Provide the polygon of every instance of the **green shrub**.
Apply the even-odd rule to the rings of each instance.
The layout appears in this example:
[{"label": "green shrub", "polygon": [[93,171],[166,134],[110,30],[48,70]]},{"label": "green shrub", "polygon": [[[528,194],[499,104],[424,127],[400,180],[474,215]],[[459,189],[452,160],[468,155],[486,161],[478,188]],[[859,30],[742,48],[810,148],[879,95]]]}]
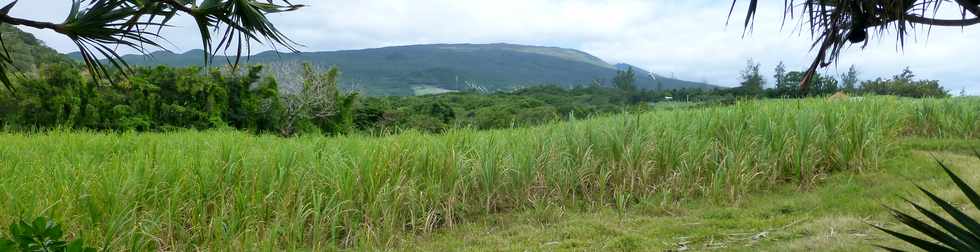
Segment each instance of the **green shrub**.
[{"label": "green shrub", "polygon": [[20,221],[10,225],[7,237],[0,239],[0,252],[13,252],[17,251],[30,252],[95,252],[96,248],[85,247],[83,241],[79,239],[72,241],[65,239],[64,232],[59,224],[47,218],[40,217],[31,222]]}]

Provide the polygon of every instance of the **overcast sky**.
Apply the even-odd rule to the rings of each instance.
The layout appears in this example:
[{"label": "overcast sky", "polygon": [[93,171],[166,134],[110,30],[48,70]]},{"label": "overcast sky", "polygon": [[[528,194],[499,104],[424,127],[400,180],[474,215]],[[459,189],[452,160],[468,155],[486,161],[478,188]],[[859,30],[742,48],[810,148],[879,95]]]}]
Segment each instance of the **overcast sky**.
[{"label": "overcast sky", "polygon": [[[292,0],[311,6],[296,12],[275,15],[271,17],[283,32],[304,46],[303,51],[357,49],[412,44],[443,43],[509,43],[574,48],[593,54],[611,63],[625,62],[668,76],[729,86],[737,84],[737,75],[749,58],[761,63],[767,77],[780,60],[791,69],[803,69],[814,56],[809,50],[809,34],[797,34],[798,22],[791,21],[781,29],[782,1],[763,1],[754,31],[743,38],[740,22],[745,8],[740,5],[730,26],[724,25],[731,2],[727,0],[414,0],[364,0],[354,1]],[[822,70],[836,76],[854,63],[862,73],[861,79],[894,75],[908,65],[921,78],[937,79],[956,95],[964,88],[971,94],[980,94],[980,54],[976,49],[980,39],[980,27],[956,28],[933,27],[929,35],[923,30],[901,50],[897,47],[892,33],[882,40],[874,39],[865,50],[856,47],[846,50],[838,66]],[[19,2],[10,15],[57,22],[65,18],[70,0],[33,0]],[[190,21],[185,17],[166,33],[173,44],[169,49],[178,52],[199,48],[199,37]],[[55,33],[24,28],[61,52],[77,51],[71,42]]]}]

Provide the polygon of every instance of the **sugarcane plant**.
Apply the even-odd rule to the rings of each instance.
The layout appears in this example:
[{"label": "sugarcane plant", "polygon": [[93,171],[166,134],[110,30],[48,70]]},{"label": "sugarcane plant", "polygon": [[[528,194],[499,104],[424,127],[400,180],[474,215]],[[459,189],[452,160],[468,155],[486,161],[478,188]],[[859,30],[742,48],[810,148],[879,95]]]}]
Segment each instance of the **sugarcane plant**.
[{"label": "sugarcane plant", "polygon": [[[47,22],[15,17],[10,13],[19,1],[13,1],[0,8],[0,24],[23,26],[54,31],[71,39],[78,48],[83,61],[94,78],[111,80],[114,68],[120,70],[125,75],[129,69],[128,65],[116,51],[118,47],[129,48],[144,53],[154,49],[166,49],[161,45],[167,40],[159,35],[162,30],[168,28],[176,16],[188,15],[195,21],[200,33],[203,48],[206,52],[204,60],[206,66],[217,52],[234,55],[232,64],[236,66],[241,56],[250,54],[253,43],[266,44],[276,48],[280,47],[295,53],[298,45],[284,34],[267,18],[268,14],[293,11],[305,6],[291,3],[287,0],[72,0],[71,9],[66,19],[60,23]],[[11,56],[3,45],[3,38],[0,34],[0,82],[9,89],[13,90],[8,72],[13,68]]]},{"label": "sugarcane plant", "polygon": [[[952,217],[953,221],[943,217],[937,212],[931,211],[920,205],[907,199],[903,199],[934,224],[928,223],[893,208],[886,207],[892,216],[905,225],[932,239],[932,241],[905,234],[878,226],[874,227],[925,251],[980,251],[980,222],[975,218],[968,215],[947,201],[937,196],[933,193],[921,187],[917,187],[932,201],[940,207],[948,216]],[[980,210],[980,195],[954,173],[943,162],[937,162],[940,166],[969,200],[975,209]],[[878,246],[889,251],[902,251],[902,250],[886,246]],[[980,160],[980,151],[974,151],[975,156]]]}]

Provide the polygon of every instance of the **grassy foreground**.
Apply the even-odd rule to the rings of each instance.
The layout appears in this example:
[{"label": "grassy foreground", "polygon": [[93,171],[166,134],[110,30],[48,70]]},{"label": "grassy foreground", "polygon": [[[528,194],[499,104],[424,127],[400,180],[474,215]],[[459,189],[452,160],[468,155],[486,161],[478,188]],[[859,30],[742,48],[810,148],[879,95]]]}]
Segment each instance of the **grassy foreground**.
[{"label": "grassy foreground", "polygon": [[[980,149],[980,140],[934,139],[903,139],[895,156],[884,162],[881,169],[869,171],[844,171],[822,178],[819,186],[801,191],[792,184],[768,191],[749,194],[735,204],[726,204],[704,199],[696,199],[669,205],[637,205],[627,210],[578,211],[555,207],[512,213],[485,216],[450,230],[439,231],[432,235],[407,239],[398,250],[415,251],[675,251],[686,248],[692,251],[718,250],[725,251],[882,251],[872,245],[886,245],[913,251],[918,250],[870,226],[881,225],[910,234],[919,234],[893,219],[881,205],[885,205],[908,211],[914,211],[900,197],[906,197],[915,202],[928,203],[928,199],[915,189],[916,184],[932,190],[956,205],[969,206],[969,202],[936,164],[934,157],[949,165],[971,185],[980,185],[980,163],[970,150]],[[964,207],[971,216],[980,216],[980,212]]]},{"label": "grassy foreground", "polygon": [[532,128],[488,131],[459,130],[436,136],[412,133],[385,138],[358,137],[285,139],[230,132],[191,132],[152,134],[116,134],[60,132],[0,135],[0,213],[0,224],[35,216],[51,216],[61,221],[72,234],[106,250],[326,250],[356,246],[393,246],[404,242],[402,237],[435,231],[482,219],[488,214],[563,210],[642,209],[636,206],[676,206],[682,202],[729,205],[751,203],[753,192],[810,189],[838,170],[859,171],[877,168],[900,150],[895,145],[902,136],[976,139],[980,134],[980,99],[912,100],[880,97],[856,101],[802,100],[741,103],[731,107],[655,112],[638,115],[625,115]]}]

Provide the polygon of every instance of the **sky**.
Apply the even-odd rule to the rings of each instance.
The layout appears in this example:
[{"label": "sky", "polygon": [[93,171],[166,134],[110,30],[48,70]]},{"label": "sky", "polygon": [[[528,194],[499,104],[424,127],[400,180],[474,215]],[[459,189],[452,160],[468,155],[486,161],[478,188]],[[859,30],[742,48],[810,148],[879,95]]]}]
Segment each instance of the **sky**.
[{"label": "sky", "polygon": [[[737,86],[739,73],[750,58],[760,64],[765,76],[771,76],[773,68],[781,61],[791,70],[802,70],[811,63],[814,53],[810,49],[811,39],[809,33],[800,33],[799,19],[782,22],[783,1],[762,1],[752,32],[743,33],[742,21],[747,1],[740,1],[730,24],[725,25],[731,1],[727,0],[367,0],[352,1],[294,0],[290,2],[310,6],[295,12],[271,15],[270,19],[288,36],[302,44],[301,51],[321,51],[370,48],[414,44],[447,43],[508,43],[573,48],[595,55],[611,63],[628,63],[659,74],[692,81],[702,81],[723,86]],[[821,70],[824,74],[841,75],[853,64],[860,70],[862,79],[889,77],[908,67],[920,78],[937,80],[955,95],[964,90],[967,94],[980,95],[980,53],[975,49],[980,37],[980,25],[966,28],[935,27],[920,30],[901,48],[895,43],[895,33],[873,37],[867,47],[854,46],[845,50],[837,65]],[[63,20],[68,11],[71,0],[34,0],[19,2],[11,12],[11,16],[57,22]],[[174,27],[163,32],[171,44],[166,49],[179,52],[200,48],[200,41],[192,21],[180,16]],[[78,51],[70,41],[51,31],[23,28],[61,52]],[[939,15],[946,18],[956,10],[950,10]],[[256,52],[269,48],[255,48]]]}]

